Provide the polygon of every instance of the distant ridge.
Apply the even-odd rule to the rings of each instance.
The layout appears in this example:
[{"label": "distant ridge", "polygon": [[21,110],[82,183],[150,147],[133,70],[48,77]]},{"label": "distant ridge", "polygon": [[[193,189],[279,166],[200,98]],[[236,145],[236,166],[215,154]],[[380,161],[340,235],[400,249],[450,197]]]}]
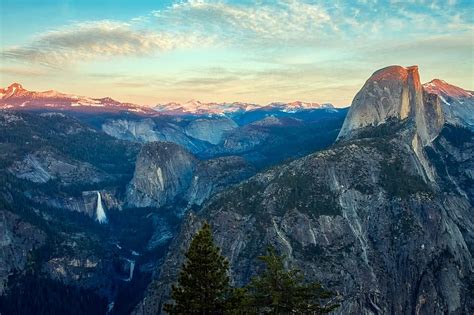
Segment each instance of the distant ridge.
[{"label": "distant ridge", "polygon": [[165,104],[160,104],[153,107],[145,106],[129,103],[123,103],[108,97],[100,98],[96,98],[66,94],[51,90],[40,92],[25,90],[22,85],[18,83],[14,83],[5,88],[0,88],[0,109],[33,109],[81,111],[100,111],[109,112],[126,111],[149,115],[186,115],[190,114],[197,115],[223,115],[238,112],[244,112],[256,110],[277,110],[285,112],[293,112],[305,110],[322,109],[335,109],[332,104],[321,104],[313,102],[308,102],[296,101],[288,103],[280,102],[274,102],[267,105],[262,105],[242,102],[222,103],[211,102],[205,103],[198,100],[193,100],[183,103],[172,102]]}]

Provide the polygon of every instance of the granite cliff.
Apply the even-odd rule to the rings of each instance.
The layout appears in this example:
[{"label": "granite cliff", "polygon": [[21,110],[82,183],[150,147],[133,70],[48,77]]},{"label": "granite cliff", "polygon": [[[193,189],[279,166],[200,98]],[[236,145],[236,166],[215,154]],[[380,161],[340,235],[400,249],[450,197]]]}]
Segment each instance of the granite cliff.
[{"label": "granite cliff", "polygon": [[375,72],[355,97],[339,136],[338,142],[328,149],[267,170],[232,188],[218,194],[205,203],[201,211],[190,213],[172,244],[164,264],[155,274],[155,279],[141,303],[135,309],[135,314],[152,314],[159,311],[169,297],[169,287],[175,280],[191,237],[205,220],[213,225],[215,240],[229,260],[233,283],[238,286],[245,285],[258,269],[257,259],[270,244],[287,256],[291,265],[302,270],[308,279],[317,279],[340,295],[343,302],[336,314],[464,314],[473,312],[473,263],[474,236],[472,174],[474,163],[473,132],[464,126],[451,124],[446,120],[438,95],[426,91],[419,80],[417,67],[392,66]]}]

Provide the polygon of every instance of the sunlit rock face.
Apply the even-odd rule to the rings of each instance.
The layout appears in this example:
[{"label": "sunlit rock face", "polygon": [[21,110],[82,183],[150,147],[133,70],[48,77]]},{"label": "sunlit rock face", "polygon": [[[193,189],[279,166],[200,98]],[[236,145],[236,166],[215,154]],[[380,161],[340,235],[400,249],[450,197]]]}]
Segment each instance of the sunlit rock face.
[{"label": "sunlit rock face", "polygon": [[416,125],[417,132],[423,144],[430,143],[439,132],[444,122],[440,104],[436,98],[425,95],[420,79],[417,66],[406,67],[396,66],[391,66],[377,71],[368,79],[360,91],[358,92],[353,101],[347,117],[339,134],[338,139],[346,139],[356,137],[361,130],[366,127],[376,126],[393,120],[400,121],[407,119],[413,120]]},{"label": "sunlit rock face", "polygon": [[334,314],[471,314],[473,309],[474,262],[472,256],[474,245],[472,170],[474,166],[474,135],[471,130],[454,125],[444,120],[440,96],[423,90],[416,67],[407,68],[395,66],[376,71],[355,98],[336,145],[324,150],[266,170],[208,200],[200,211],[188,215],[179,235],[173,241],[166,259],[141,303],[135,308],[135,314],[157,314],[168,300],[171,286],[175,282],[185,258],[184,254],[194,234],[205,221],[211,224],[215,241],[229,261],[231,281],[238,286],[243,286],[256,274],[261,272],[258,259],[270,245],[286,256],[289,265],[301,270],[307,280],[318,280],[342,296],[341,306]]},{"label": "sunlit rock face", "polygon": [[154,114],[155,112],[151,109],[141,106],[129,103],[122,103],[108,97],[102,98],[95,98],[66,94],[51,90],[40,92],[26,90],[20,83],[14,83],[5,88],[0,88],[0,109],[15,109],[20,110],[27,109],[45,109],[64,110],[78,112],[86,112],[90,111],[101,112],[116,112],[129,111],[144,114]]},{"label": "sunlit rock face", "polygon": [[[351,108],[340,132],[338,137],[343,138],[347,136],[354,130],[368,126],[378,125],[385,122],[390,118],[403,119],[407,118],[409,114],[409,94],[408,83],[409,75],[412,77],[415,71],[418,77],[417,69],[392,66],[377,71],[368,79],[362,88],[355,97],[352,103]],[[422,93],[413,86],[413,91],[416,99],[418,93]]]}]

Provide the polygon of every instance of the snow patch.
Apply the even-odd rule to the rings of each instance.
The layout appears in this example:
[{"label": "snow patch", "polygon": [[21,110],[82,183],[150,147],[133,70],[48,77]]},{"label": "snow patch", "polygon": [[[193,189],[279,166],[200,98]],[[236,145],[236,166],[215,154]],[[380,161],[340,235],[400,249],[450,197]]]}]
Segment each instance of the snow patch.
[{"label": "snow patch", "polygon": [[451,103],[447,102],[445,98],[443,96],[439,95],[440,98],[446,105],[451,106]]}]

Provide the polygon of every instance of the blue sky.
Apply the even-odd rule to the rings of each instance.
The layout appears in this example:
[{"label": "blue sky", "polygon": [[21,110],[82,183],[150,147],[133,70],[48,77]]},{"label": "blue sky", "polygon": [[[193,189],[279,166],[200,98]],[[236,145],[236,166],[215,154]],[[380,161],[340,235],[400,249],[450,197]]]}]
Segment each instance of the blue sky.
[{"label": "blue sky", "polygon": [[422,81],[439,78],[468,89],[473,89],[474,75],[474,1],[381,1],[371,0],[349,1],[317,1],[295,0],[267,1],[224,1],[200,0],[166,1],[68,1],[50,0],[42,1],[0,0],[0,85],[5,86],[15,81],[32,90],[56,89],[65,92],[90,96],[110,96],[123,101],[148,104],[197,99],[204,101],[242,101],[260,103],[297,100],[335,103],[338,107],[348,105],[370,74],[379,68],[394,64],[419,65]]}]

